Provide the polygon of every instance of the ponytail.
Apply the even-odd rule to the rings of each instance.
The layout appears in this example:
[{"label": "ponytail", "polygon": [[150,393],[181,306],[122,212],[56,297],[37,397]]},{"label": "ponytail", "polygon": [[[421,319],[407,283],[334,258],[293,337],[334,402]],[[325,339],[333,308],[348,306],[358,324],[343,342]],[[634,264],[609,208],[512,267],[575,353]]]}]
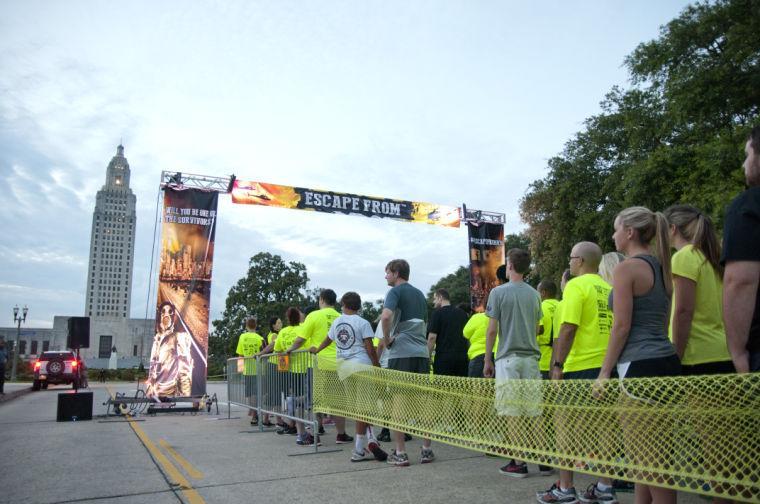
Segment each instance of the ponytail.
[{"label": "ponytail", "polygon": [[656,227],[655,238],[655,255],[661,263],[665,285],[672,285],[671,259],[669,233],[669,223],[665,216],[662,212],[655,212],[654,215]]},{"label": "ponytail", "polygon": [[695,247],[699,249],[716,272],[721,278],[723,277],[724,269],[720,262],[720,256],[721,252],[720,247],[711,219],[700,212],[696,225],[692,242]]},{"label": "ponytail", "polygon": [[670,224],[674,226],[679,234],[704,256],[706,262],[710,264],[716,273],[722,278],[723,274],[723,268],[720,263],[720,244],[713,224],[710,218],[704,214],[697,208],[690,205],[674,205],[666,209],[664,213]]}]

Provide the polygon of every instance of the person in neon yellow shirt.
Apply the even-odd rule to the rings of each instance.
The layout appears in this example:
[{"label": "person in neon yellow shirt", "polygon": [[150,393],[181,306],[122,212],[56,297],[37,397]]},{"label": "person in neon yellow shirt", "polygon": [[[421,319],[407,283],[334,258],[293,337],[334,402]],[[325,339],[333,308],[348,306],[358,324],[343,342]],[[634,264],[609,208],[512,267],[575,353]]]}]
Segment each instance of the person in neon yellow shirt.
[{"label": "person in neon yellow shirt", "polygon": [[[298,398],[304,395],[307,367],[300,355],[289,356],[289,366],[287,371],[278,371],[278,381],[283,384],[283,389],[286,399],[286,412],[293,417],[297,412],[299,418],[304,416],[302,409],[295,411],[304,402]],[[304,315],[295,307],[289,307],[284,315],[288,325],[280,330],[275,341],[274,352],[284,356],[288,350],[300,335],[301,323]],[[307,439],[308,434],[304,423],[287,420],[287,425],[278,429],[276,434],[298,434],[297,442]]]},{"label": "person in neon yellow shirt", "polygon": [[[236,349],[236,354],[244,359],[244,370],[245,394],[251,407],[255,406],[257,382],[256,355],[260,350],[264,341],[263,337],[256,333],[257,321],[256,317],[251,317],[246,320],[246,331],[240,335]],[[251,425],[258,425],[258,419],[256,410],[252,409],[249,412]]]},{"label": "person in neon yellow shirt", "polygon": [[[302,325],[300,334],[289,348],[288,353],[300,348],[309,349],[313,346],[318,346],[325,338],[334,320],[341,315],[335,308],[337,297],[336,293],[331,289],[324,289],[320,292],[319,301],[319,309],[308,314]],[[336,348],[334,342],[317,354],[319,368],[324,371],[335,372],[337,368],[336,361]],[[355,439],[345,433],[345,418],[334,416],[337,433],[336,444],[352,443]],[[313,383],[311,365],[309,365],[307,383],[307,408],[311,408],[312,396],[311,384]],[[319,428],[320,434],[324,431],[320,414],[319,417]]]},{"label": "person in neon yellow shirt", "polygon": [[673,205],[663,212],[670,223],[670,243],[677,251],[671,258],[674,290],[669,335],[681,360],[683,375],[734,373],[735,369],[727,346],[722,307],[722,268],[720,264],[720,246],[711,220],[696,208],[688,205]]},{"label": "person in neon yellow shirt", "polygon": [[[612,287],[599,276],[598,270],[602,257],[602,250],[597,244],[590,242],[579,242],[572,248],[569,260],[570,272],[575,278],[567,282],[560,307],[554,312],[561,320],[558,337],[554,340],[550,376],[551,380],[574,379],[596,379],[599,374],[609,340],[612,321],[612,313],[607,302]],[[561,469],[558,483],[550,489],[536,494],[538,501],[550,503],[577,495],[573,483],[573,471]],[[565,417],[559,415],[556,419],[556,427],[558,442],[571,437],[570,431],[578,426],[567,425]],[[611,478],[601,478],[594,488],[615,496]]]},{"label": "person in neon yellow shirt", "polygon": [[539,362],[539,369],[543,378],[548,379],[549,372],[551,365],[552,350],[553,340],[558,329],[553,326],[553,320],[559,301],[556,299],[557,295],[557,285],[550,279],[544,279],[539,284],[537,289],[541,297],[541,305],[542,317],[539,325],[537,338],[541,355]]}]

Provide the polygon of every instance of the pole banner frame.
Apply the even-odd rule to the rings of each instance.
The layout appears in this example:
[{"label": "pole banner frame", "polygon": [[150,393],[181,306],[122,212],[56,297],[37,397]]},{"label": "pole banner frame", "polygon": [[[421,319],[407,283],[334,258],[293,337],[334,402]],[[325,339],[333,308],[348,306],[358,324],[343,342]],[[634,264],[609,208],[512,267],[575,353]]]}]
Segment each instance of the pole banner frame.
[{"label": "pole banner frame", "polygon": [[153,398],[200,396],[206,393],[206,386],[210,300],[218,192],[193,188],[184,188],[165,186],[156,307],[155,334],[151,350],[148,376],[146,380],[146,395]]},{"label": "pole banner frame", "polygon": [[499,285],[496,275],[497,268],[505,263],[504,224],[500,223],[467,220],[468,234],[470,285],[470,305],[474,312],[484,312],[490,290]]},{"label": "pole banner frame", "polygon": [[429,203],[400,200],[305,188],[250,181],[234,180],[231,193],[233,203],[248,204],[315,211],[327,213],[340,213],[348,215],[362,215],[367,217],[388,218],[410,222],[417,222],[456,228],[460,227],[461,217],[460,208]]}]

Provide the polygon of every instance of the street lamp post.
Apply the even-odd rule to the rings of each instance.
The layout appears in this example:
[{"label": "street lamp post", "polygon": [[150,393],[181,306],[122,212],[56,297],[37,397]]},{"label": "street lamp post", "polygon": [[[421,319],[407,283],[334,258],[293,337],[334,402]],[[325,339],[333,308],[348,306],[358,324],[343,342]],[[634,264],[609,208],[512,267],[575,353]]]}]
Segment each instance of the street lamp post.
[{"label": "street lamp post", "polygon": [[22,322],[25,322],[27,315],[28,311],[28,307],[24,306],[22,310],[22,316],[19,316],[19,307],[16,305],[13,309],[14,319],[14,323],[17,323],[17,334],[16,341],[14,347],[14,357],[12,365],[11,381],[15,381],[17,374],[17,363],[19,356],[19,350],[20,328]]}]

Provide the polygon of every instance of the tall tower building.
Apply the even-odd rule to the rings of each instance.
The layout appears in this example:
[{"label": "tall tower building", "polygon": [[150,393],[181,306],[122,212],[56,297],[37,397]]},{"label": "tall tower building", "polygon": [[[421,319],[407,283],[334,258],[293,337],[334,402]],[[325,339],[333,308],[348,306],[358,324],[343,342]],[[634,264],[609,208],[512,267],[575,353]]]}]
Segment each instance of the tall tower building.
[{"label": "tall tower building", "polygon": [[130,312],[136,219],[136,198],[129,186],[130,178],[130,167],[124,155],[124,146],[118,145],[116,154],[107,167],[105,185],[98,191],[92,221],[85,315],[95,318],[122,319],[127,322]]}]

